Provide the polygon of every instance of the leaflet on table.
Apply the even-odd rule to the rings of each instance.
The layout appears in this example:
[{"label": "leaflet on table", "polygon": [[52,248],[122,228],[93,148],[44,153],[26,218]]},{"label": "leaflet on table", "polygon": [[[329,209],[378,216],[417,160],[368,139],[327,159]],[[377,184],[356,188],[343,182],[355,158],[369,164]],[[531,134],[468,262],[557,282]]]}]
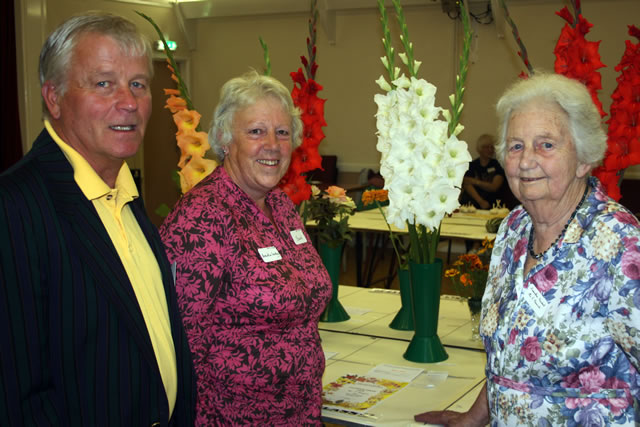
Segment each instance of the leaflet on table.
[{"label": "leaflet on table", "polygon": [[348,374],[340,377],[335,381],[326,385],[323,390],[323,405],[324,409],[348,410],[356,412],[363,412],[374,407],[383,400],[405,387],[422,372],[422,369],[385,364],[377,366],[364,375],[354,374]]}]

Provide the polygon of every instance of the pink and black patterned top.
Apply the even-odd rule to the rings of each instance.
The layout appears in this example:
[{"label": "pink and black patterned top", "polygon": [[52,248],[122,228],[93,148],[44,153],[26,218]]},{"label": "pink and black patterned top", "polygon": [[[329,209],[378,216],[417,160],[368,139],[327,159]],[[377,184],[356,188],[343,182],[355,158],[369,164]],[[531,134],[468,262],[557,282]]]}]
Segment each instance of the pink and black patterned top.
[{"label": "pink and black patterned top", "polygon": [[266,203],[271,207],[277,229],[246,194],[231,180],[223,167],[219,167],[196,187],[182,197],[159,230],[169,258],[176,266],[176,282],[178,298],[198,377],[197,424],[202,426],[221,425],[320,425],[322,376],[325,363],[317,327],[318,320],[331,295],[331,282],[326,270],[289,198],[279,189],[272,190],[266,197]]}]

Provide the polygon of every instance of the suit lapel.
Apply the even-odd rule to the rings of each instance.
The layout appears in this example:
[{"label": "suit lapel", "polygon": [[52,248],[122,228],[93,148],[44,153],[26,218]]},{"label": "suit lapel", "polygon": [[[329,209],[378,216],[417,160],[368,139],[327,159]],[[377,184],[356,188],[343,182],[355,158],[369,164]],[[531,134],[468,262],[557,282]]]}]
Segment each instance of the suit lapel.
[{"label": "suit lapel", "polygon": [[153,366],[158,366],[144,319],[130,281],[115,248],[91,201],[87,200],[74,180],[73,169],[58,146],[44,130],[34,144],[34,148],[44,154],[40,157],[43,172],[47,180],[47,184],[53,204],[68,240],[69,249],[71,256],[78,256],[81,260],[85,270],[117,311],[122,322],[128,328],[140,347],[141,351]]}]

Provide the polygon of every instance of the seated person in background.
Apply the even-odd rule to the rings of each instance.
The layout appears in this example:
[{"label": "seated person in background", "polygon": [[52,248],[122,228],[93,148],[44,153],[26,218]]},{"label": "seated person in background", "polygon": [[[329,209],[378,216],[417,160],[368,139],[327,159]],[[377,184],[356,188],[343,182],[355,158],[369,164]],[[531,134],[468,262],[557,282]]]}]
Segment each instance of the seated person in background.
[{"label": "seated person in background", "polygon": [[483,134],[478,139],[476,144],[479,155],[479,157],[471,162],[469,169],[465,175],[463,182],[460,204],[471,204],[480,209],[491,209],[494,204],[499,197],[499,191],[504,183],[505,177],[503,169],[494,157],[495,152],[494,147],[495,140],[493,136],[488,134]]}]

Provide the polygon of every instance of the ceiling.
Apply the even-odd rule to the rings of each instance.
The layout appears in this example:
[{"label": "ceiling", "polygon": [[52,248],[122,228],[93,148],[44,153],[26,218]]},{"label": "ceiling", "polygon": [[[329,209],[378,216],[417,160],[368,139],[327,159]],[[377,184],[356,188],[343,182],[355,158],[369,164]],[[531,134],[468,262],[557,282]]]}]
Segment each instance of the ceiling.
[{"label": "ceiling", "polygon": [[[310,8],[310,2],[301,0],[181,0],[177,3],[186,19],[213,17],[225,17],[249,15],[256,15],[275,14],[308,12]],[[377,8],[377,0],[318,0],[317,6],[320,13],[334,13],[338,11],[368,8],[372,9]],[[403,6],[422,5],[439,5],[441,0],[402,0]],[[387,6],[391,6],[391,0],[386,0]]]}]

